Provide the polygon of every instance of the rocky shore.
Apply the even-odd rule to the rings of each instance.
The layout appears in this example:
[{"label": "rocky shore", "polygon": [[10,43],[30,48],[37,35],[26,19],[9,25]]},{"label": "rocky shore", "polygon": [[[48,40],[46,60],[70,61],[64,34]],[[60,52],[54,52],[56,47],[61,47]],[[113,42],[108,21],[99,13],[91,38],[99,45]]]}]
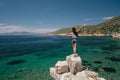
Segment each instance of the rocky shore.
[{"label": "rocky shore", "polygon": [[120,39],[120,34],[115,34],[111,36],[114,38],[119,39]]},{"label": "rocky shore", "polygon": [[58,61],[55,66],[56,67],[51,67],[50,69],[50,73],[51,77],[52,77],[56,80],[106,80],[103,78],[101,78],[97,75],[99,74],[93,71],[88,70],[88,68],[82,65],[82,61],[80,57],[80,56],[77,55],[75,58],[73,54],[69,56],[67,56],[65,61]]}]

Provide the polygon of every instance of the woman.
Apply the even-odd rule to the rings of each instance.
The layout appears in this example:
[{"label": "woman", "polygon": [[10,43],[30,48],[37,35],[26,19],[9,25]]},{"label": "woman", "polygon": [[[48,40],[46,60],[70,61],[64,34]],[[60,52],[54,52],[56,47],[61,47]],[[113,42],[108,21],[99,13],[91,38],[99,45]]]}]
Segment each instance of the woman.
[{"label": "woman", "polygon": [[72,29],[72,34],[71,32],[72,38],[72,44],[74,56],[75,58],[77,56],[76,52],[77,40],[78,35],[74,27]]}]

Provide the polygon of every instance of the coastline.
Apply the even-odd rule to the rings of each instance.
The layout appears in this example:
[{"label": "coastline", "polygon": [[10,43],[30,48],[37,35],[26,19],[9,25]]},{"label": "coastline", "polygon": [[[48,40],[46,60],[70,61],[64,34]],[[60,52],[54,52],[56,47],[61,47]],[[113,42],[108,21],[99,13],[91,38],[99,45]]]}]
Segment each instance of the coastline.
[{"label": "coastline", "polygon": [[[101,37],[104,36],[102,37],[106,36],[111,37],[116,39],[120,39],[120,33],[116,34],[79,34],[79,36],[92,36],[90,37],[95,36]],[[67,33],[62,33],[60,34],[49,34],[47,35],[52,35],[65,36],[72,36]]]},{"label": "coastline", "polygon": [[[111,36],[113,35],[107,34],[80,34],[77,36]],[[47,34],[49,35],[53,35],[66,36],[72,36],[67,33],[62,33],[60,34]]]}]

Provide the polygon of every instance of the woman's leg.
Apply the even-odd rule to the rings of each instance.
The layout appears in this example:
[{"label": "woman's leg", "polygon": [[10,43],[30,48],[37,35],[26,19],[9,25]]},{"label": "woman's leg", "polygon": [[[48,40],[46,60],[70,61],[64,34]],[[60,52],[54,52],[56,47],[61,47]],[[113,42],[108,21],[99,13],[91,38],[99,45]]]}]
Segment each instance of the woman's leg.
[{"label": "woman's leg", "polygon": [[73,48],[74,56],[76,53],[76,46],[77,46],[76,42],[73,42]]}]

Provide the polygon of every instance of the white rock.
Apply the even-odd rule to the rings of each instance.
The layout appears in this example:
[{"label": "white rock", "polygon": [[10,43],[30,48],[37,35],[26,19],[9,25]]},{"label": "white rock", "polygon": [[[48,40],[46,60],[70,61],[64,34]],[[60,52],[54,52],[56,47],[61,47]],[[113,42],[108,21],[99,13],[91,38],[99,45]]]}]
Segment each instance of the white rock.
[{"label": "white rock", "polygon": [[97,80],[106,80],[103,78],[97,78]]},{"label": "white rock", "polygon": [[76,75],[74,75],[69,72],[70,73],[64,73],[61,78],[60,80],[70,80]]},{"label": "white rock", "polygon": [[56,72],[60,74],[63,73],[69,72],[69,68],[67,62],[65,61],[58,61],[55,66],[56,68]]},{"label": "white rock", "polygon": [[84,66],[82,66],[82,62],[80,57],[79,56],[75,57],[73,56],[75,55],[71,55],[66,57],[66,61],[58,61],[55,66],[55,67],[50,68],[50,73],[51,77],[52,77],[56,80],[106,80],[103,78],[99,78],[97,73],[92,71],[89,71],[88,68],[84,68]]},{"label": "white rock", "polygon": [[93,79],[87,76],[85,72],[86,71],[82,71],[80,72],[79,72],[75,75],[77,76],[72,79],[73,80],[93,80]]},{"label": "white rock", "polygon": [[97,79],[98,75],[97,73],[92,71],[86,70],[85,71],[86,75],[92,78]]},{"label": "white rock", "polygon": [[68,73],[64,73],[61,78],[60,80],[96,80],[92,78],[91,78],[86,75],[85,71],[81,71],[83,72],[79,72],[75,75],[71,74],[70,72]]},{"label": "white rock", "polygon": [[72,74],[76,74],[76,73],[81,71],[82,69],[82,61],[80,57],[78,56],[74,57],[74,54],[71,55],[66,57],[66,60],[70,69],[70,71]]},{"label": "white rock", "polygon": [[50,73],[51,77],[55,78],[56,70],[56,68],[55,67],[51,67],[50,69]]},{"label": "white rock", "polygon": [[62,74],[60,74],[56,73],[55,76],[55,80],[60,80],[62,76]]},{"label": "white rock", "polygon": [[56,80],[60,80],[62,75],[63,74],[59,74],[56,72],[56,68],[55,67],[51,67],[53,68],[50,68],[50,73],[51,77],[52,77]]}]

